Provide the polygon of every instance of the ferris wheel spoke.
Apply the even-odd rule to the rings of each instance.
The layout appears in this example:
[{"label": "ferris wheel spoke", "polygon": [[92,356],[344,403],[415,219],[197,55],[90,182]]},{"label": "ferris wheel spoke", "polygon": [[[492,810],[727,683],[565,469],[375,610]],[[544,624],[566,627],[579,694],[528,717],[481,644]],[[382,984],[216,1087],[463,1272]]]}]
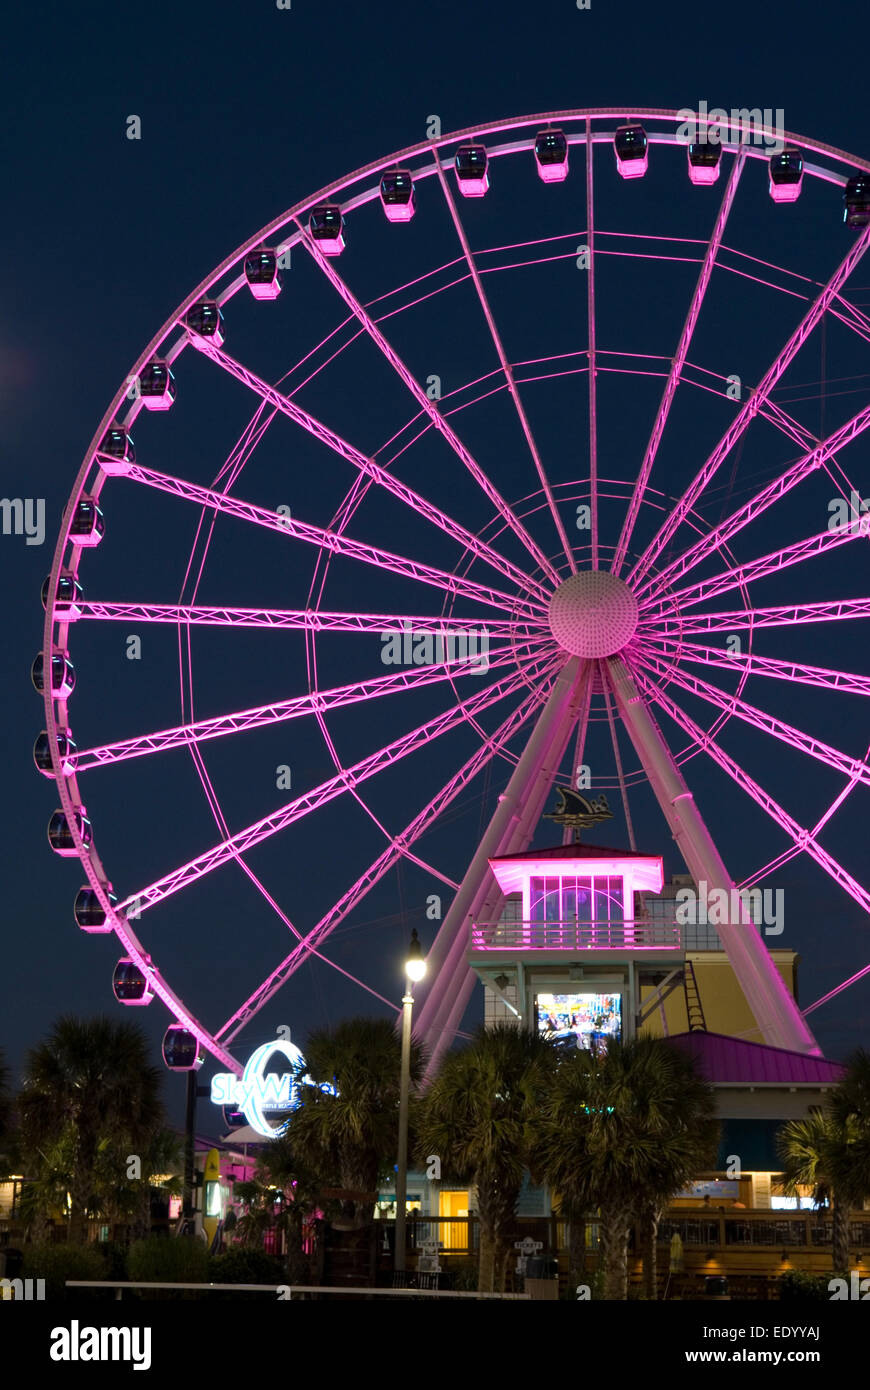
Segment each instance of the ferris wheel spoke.
[{"label": "ferris wheel spoke", "polygon": [[[201,605],[157,604],[76,600],[74,613],[64,616],[70,621],[85,619],[128,622],[132,620],[159,624],[259,628],[320,632],[348,632],[381,633],[387,628],[408,627],[419,633],[445,628],[458,633],[475,633],[485,628],[488,639],[512,640],[525,625],[482,617],[466,618],[450,617],[449,622],[441,615],[359,613],[331,610],[242,608]],[[548,630],[542,618],[534,626],[546,637]]]},{"label": "ferris wheel spoke", "polygon": [[133,463],[125,477],[239,519],[253,523],[316,546],[320,549],[384,569],[435,587],[442,591],[527,617],[539,616],[543,609],[537,601],[515,598],[503,591],[487,587],[439,569],[352,539],[348,537],[238,499]]},{"label": "ferris wheel spoke", "polygon": [[733,671],[744,670],[752,674],[804,685],[836,690],[849,694],[867,697],[870,693],[870,676],[847,672],[748,653],[733,653],[685,641],[680,647],[680,656],[689,662],[720,667]]},{"label": "ferris wheel spoke", "polygon": [[642,609],[642,615],[645,620],[655,621],[670,602],[682,609],[713,598],[751,581],[756,581],[827,552],[856,539],[863,533],[859,526],[853,531],[848,524],[838,529],[823,531],[751,561],[734,567],[684,589],[662,597],[653,596]]},{"label": "ferris wheel spoke", "polygon": [[676,669],[672,671],[662,660],[648,656],[641,662],[660,678],[666,678],[686,692],[699,698],[802,753],[807,755],[870,787],[870,766],[754,706],[737,695],[730,695],[708,682]]},{"label": "ferris wheel spoke", "polygon": [[[454,681],[460,673],[457,662],[436,664],[408,669],[294,697],[286,700],[249,708],[82,750],[74,756],[76,774],[94,767],[103,766],[181,747],[191,748],[210,740],[304,717],[421,687]],[[524,641],[508,651],[504,650],[487,656],[489,670],[514,666],[517,654],[533,654],[534,643]]]},{"label": "ferris wheel spoke", "polygon": [[470,550],[480,559],[517,584],[523,592],[530,587],[538,590],[539,597],[545,598],[545,591],[539,583],[530,579],[524,572],[437,507],[356,448],[217,346],[197,340],[197,346],[203,354],[287,417],[414,511]]},{"label": "ferris wheel spoke", "polygon": [[388,768],[464,723],[469,714],[474,715],[512,694],[526,683],[526,672],[515,673],[501,678],[479,693],[455,705],[348,768],[243,829],[125,900],[122,908],[136,902],[143,911],[233,860],[235,856],[270,838],[300,818]]},{"label": "ferris wheel spoke", "polygon": [[[632,494],[611,566],[612,572],[618,575],[623,565],[678,386],[714,267],[746,158],[745,150],[740,148],[735,157],[713,230],[709,239],[691,303],[683,327],[677,350],[672,362],[656,418]],[[636,565],[629,576],[629,580],[642,571]]]},{"label": "ferris wheel spoke", "polygon": [[800,826],[789,813],[752,778],[657,685],[642,670],[636,670],[636,679],[645,691],[740,788],[758,804],[801,850],[805,852],[866,911],[870,913],[870,894],[826,851],[818,843],[811,831]]},{"label": "ferris wheel spoke", "polygon": [[638,598],[653,586],[660,587],[674,583],[713,553],[825,463],[828,458],[864,432],[870,424],[870,406],[869,404],[833,433],[815,449],[806,453],[729,517],[700,538],[681,555],[654,576],[647,578],[636,592]]},{"label": "ferris wheel spoke", "polygon": [[866,341],[870,341],[870,317],[857,306],[840,294],[833,303],[829,312],[848,328]]},{"label": "ferris wheel spoke", "polygon": [[[856,770],[850,774],[843,787],[814,825],[811,832],[814,838],[818,837],[824,827],[844,803],[861,780]],[[798,855],[801,851],[800,846],[792,845],[745,880],[741,887],[756,883],[775,869]],[[868,745],[860,766],[870,766],[870,745]]]},{"label": "ferris wheel spoke", "polygon": [[630,811],[621,757],[618,742],[611,697],[610,678],[605,661],[598,660],[597,667],[599,678],[603,686],[604,698],[615,763],[628,836],[630,849],[635,853],[637,848]]},{"label": "ferris wheel spoke", "polygon": [[428,805],[394,838],[377,859],[317,924],[219,1030],[217,1036],[228,1044],[263,1006],[272,998],[306,959],[311,949],[324,940],[383,877],[401,857],[407,856],[409,847],[424,834],[460,793],[511,740],[546,696],[546,671],[542,671],[542,691],[532,691],[501,724],[487,741],[478,748],[453,777],[446,782]]},{"label": "ferris wheel spoke", "polygon": [[[549,561],[519,518],[480,467],[435,403],[425,392],[378,327],[367,310],[359,301],[326,258],[321,254],[307,231],[299,223],[301,238],[308,252],[411,393],[418,405],[441,435],[537,564],[554,582],[558,582],[558,576]],[[499,556],[503,572],[513,575],[515,567]],[[525,583],[544,593],[542,586],[536,581],[525,579]]]},{"label": "ferris wheel spoke", "polygon": [[870,963],[844,981],[800,1012],[805,1017],[840,994],[853,984],[870,974]]},{"label": "ferris wheel spoke", "polygon": [[758,409],[758,417],[764,419],[806,451],[809,452],[821,445],[821,441],[809,430],[787,412],[780,404],[769,399]]},{"label": "ferris wheel spoke", "polygon": [[677,503],[629,574],[628,582],[636,582],[642,579],[692,510],[718,469],[818,324],[865,253],[870,242],[870,225],[860,235],[803,318],[756,388],[743,405],[737,417]]},{"label": "ferris wheel spoke", "polygon": [[[833,621],[866,620],[870,617],[870,598],[860,598],[807,603],[684,615],[674,618],[666,617],[647,619],[646,626],[655,625],[657,634],[662,637],[674,637],[761,628],[779,628]],[[644,620],[639,621],[639,635],[646,635]]]},{"label": "ferris wheel spoke", "polygon": [[[576,571],[576,561],[538,450],[513,374],[513,370],[505,352],[485,290],[452,195],[450,191],[437,148],[433,152],[442,191],[462,248],[516,412],[529,449],[561,543],[572,573]],[[554,583],[559,583],[559,577],[548,562],[547,572]]]}]

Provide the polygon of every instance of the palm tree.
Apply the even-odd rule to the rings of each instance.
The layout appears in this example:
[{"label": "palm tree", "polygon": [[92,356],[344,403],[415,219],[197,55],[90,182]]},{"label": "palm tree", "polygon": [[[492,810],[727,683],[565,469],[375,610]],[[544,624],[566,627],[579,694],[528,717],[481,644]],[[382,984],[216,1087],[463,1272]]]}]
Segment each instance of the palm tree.
[{"label": "palm tree", "polygon": [[600,1256],[604,1272],[605,1299],[626,1299],[628,1238],[633,1223],[644,1227],[646,1289],[654,1296],[657,1224],[665,1205],[697,1171],[713,1161],[718,1132],[713,1089],[695,1074],[693,1060],[660,1039],[640,1038],[625,1043],[609,1042],[606,1052],[576,1050],[564,1054],[541,1100],[541,1117],[536,1123],[531,1159],[532,1176],[556,1189],[573,1208],[593,1207],[599,1210]]},{"label": "palm tree", "polygon": [[[307,1167],[297,1154],[286,1132],[272,1141],[264,1152],[252,1182],[234,1186],[236,1195],[248,1204],[248,1211],[238,1223],[238,1232],[242,1243],[261,1244],[264,1231],[274,1226],[285,1235],[287,1249],[285,1268],[290,1283],[303,1283],[307,1281],[309,1261],[303,1250],[303,1226],[306,1218],[317,1209],[319,1189],[322,1185],[320,1175]],[[276,1197],[281,1198],[279,1212],[275,1215]]]},{"label": "palm tree", "polygon": [[101,1145],[109,1144],[116,1154],[142,1153],[164,1120],[160,1096],[162,1072],[150,1064],[148,1042],[143,1032],[132,1023],[101,1018],[87,1020],[66,1015],[57,1022],[48,1038],[28,1054],[23,1089],[18,1099],[23,1154],[34,1177],[48,1166],[61,1177],[50,1153],[60,1143],[68,1169],[69,1239],[80,1242],[86,1239],[88,1213],[93,1210],[101,1164]]},{"label": "palm tree", "polygon": [[[346,1191],[375,1193],[381,1177],[392,1171],[397,1147],[401,1057],[401,1041],[390,1019],[355,1018],[340,1022],[334,1029],[318,1030],[309,1036],[305,1049],[305,1070],[316,1084],[300,1086],[301,1102],[292,1116],[287,1133],[289,1149],[306,1171],[318,1174],[320,1187],[337,1187]],[[371,1221],[375,1201],[361,1198],[342,1199],[343,1223],[359,1228]],[[422,1073],[422,1049],[414,1042],[411,1053],[411,1081],[416,1085]],[[332,1088],[332,1092],[318,1088],[324,1084]]]},{"label": "palm tree", "polygon": [[812,1112],[804,1118],[790,1121],[780,1130],[777,1141],[783,1164],[785,1190],[793,1194],[802,1186],[812,1187],[815,1204],[831,1203],[832,1211],[832,1269],[837,1275],[847,1274],[849,1261],[849,1216],[852,1209],[860,1206],[870,1193],[870,1058],[862,1050],[851,1057],[845,1077],[830,1094],[826,1107]]},{"label": "palm tree", "polygon": [[151,1205],[154,1194],[181,1195],[183,1188],[183,1142],[175,1130],[160,1127],[151,1134],[139,1155],[140,1177],[129,1176],[129,1143],[125,1137],[100,1140],[94,1174],[94,1208],[111,1223],[128,1223],[130,1239],[143,1239],[151,1233]]},{"label": "palm tree", "polygon": [[447,1055],[429,1091],[416,1107],[417,1149],[418,1155],[438,1154],[443,1171],[476,1187],[480,1230],[479,1291],[503,1290],[510,1250],[507,1241],[527,1163],[528,1143],[541,1089],[558,1064],[558,1051],[545,1036],[505,1023],[492,1028],[480,1027],[469,1046]]}]

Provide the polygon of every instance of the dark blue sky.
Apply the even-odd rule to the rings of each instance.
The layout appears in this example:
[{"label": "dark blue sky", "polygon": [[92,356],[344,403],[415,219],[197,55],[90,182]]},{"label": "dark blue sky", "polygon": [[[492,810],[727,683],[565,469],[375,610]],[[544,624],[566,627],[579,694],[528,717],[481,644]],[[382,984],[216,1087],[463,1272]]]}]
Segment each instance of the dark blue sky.
[{"label": "dark blue sky", "polygon": [[[0,373],[3,495],[46,498],[47,534],[43,547],[0,536],[0,568],[8,618],[1,703],[7,771],[2,815],[6,906],[0,1039],[14,1068],[61,1011],[112,1011],[113,945],[78,933],[70,910],[82,873],[49,853],[44,831],[56,797],[30,760],[43,712],[27,676],[43,632],[38,588],[50,567],[59,519],[93,431],[142,348],[187,293],[256,229],[323,184],[424,137],[426,117],[437,112],[446,131],[516,114],[614,104],[783,108],[786,128],[867,157],[870,141],[863,84],[849,77],[867,34],[850,3],[695,8],[595,1],[587,12],[567,0],[538,3],[330,6],[295,0],[292,8],[218,2],[160,8],[96,5],[85,14],[54,4],[7,18],[2,131],[6,210],[0,282]],[[189,763],[132,765],[89,804],[103,857],[123,894],[170,867],[217,837]],[[217,1003],[212,1022],[281,956],[284,939],[259,914],[248,885],[227,869],[188,905],[178,895],[152,939],[186,975],[178,987],[195,1003]],[[175,722],[178,702],[171,629],[160,634],[140,666],[123,660],[123,628],[73,635],[83,704],[71,704],[73,730],[84,745]],[[191,519],[117,482],[102,573],[88,597],[175,600],[192,540]],[[798,907],[782,942],[802,952],[801,997],[808,1003],[868,960],[867,918],[802,859],[779,878]],[[289,858],[276,846],[251,859],[299,926],[310,926],[333,895],[336,855],[360,869],[381,848],[376,836],[335,806],[301,835]],[[179,413],[173,454],[161,456],[157,421],[135,432],[143,462],[207,483],[234,442],[251,405],[185,353],[189,414]],[[396,966],[411,922],[420,925],[431,878],[412,867],[390,875],[333,941],[335,958],[390,996],[400,993]],[[206,636],[197,650],[202,714],[298,692],[298,652],[265,634],[255,643],[233,634],[233,651]],[[323,745],[296,732],[209,762],[235,829],[274,806],[274,764],[291,763],[301,790],[329,772]],[[734,216],[735,245],[824,279],[847,248],[834,192],[828,225],[818,196],[800,220],[774,228],[761,191]],[[693,279],[653,278],[604,267],[608,343],[618,348],[633,321],[649,351],[673,352]],[[299,444],[288,423],[243,494],[325,525],[346,486],[331,491],[310,441]],[[368,452],[389,436],[372,398],[392,405],[395,387],[379,364],[348,357],[350,377],[328,377],[303,402]],[[453,300],[404,347],[414,371],[439,370],[461,382],[495,366],[471,297]],[[797,314],[777,302],[768,323],[733,284],[693,355],[720,368],[721,339],[755,382]],[[291,575],[264,545],[261,569],[239,558],[228,532],[218,538],[206,590],[218,601],[290,607],[305,599],[313,555]],[[304,969],[245,1039],[250,1048],[284,1022],[300,1042],[309,1028],[351,1011],[382,1007],[322,967]],[[753,808],[708,771],[695,789],[737,877],[784,846]],[[747,696],[857,756],[866,748],[866,718],[858,701],[752,687]],[[837,779],[775,756],[753,734],[730,748],[802,820],[819,814]],[[239,302],[227,348],[275,381],[294,359],[296,322],[284,304],[262,340],[253,307]],[[496,209],[463,208],[476,248],[546,234],[531,175]],[[532,293],[515,308],[505,288],[493,289],[513,358],[584,346],[585,320],[572,341],[570,313],[548,334]],[[633,477],[661,384],[634,392],[638,434],[619,382],[602,393],[616,431],[601,455],[612,476]],[[462,801],[462,817],[425,851],[457,877],[508,773],[504,763]],[[363,300],[405,277],[404,248],[389,265],[369,211],[339,268]],[[869,573],[864,541],[824,574],[765,590],[758,603],[862,594]],[[819,1039],[833,1056],[865,1040],[866,981],[811,1018]],[[866,624],[813,633],[813,644],[764,651],[866,672]],[[709,231],[711,213],[676,214],[663,173],[659,191],[646,192],[644,229],[692,237]],[[866,870],[867,796],[842,813],[841,838],[828,844],[860,878]],[[508,433],[486,462],[508,497],[533,490],[532,470]],[[627,229],[638,206],[602,159],[599,226]],[[335,726],[348,761],[390,736],[392,714],[379,711],[370,726],[351,715]],[[338,322],[338,306],[307,266],[287,287],[313,321]],[[429,544],[416,526],[403,535],[394,510],[360,522],[369,539],[398,550]],[[831,331],[826,374],[867,383],[854,338]],[[666,829],[637,795],[637,840],[679,871]],[[433,188],[430,243],[413,243],[431,267],[458,253]],[[373,803],[397,830],[416,807],[394,782]],[[750,444],[738,467],[754,477],[795,452],[774,436],[769,457]],[[818,385],[782,394],[810,429],[819,430]],[[563,439],[542,393],[532,420],[552,458]],[[582,227],[582,157],[576,158],[574,215],[561,205],[559,231]],[[862,405],[856,393],[825,403],[829,427]],[[169,1019],[158,1005],[135,1015],[158,1043]],[[425,492],[436,462],[425,457],[406,477]],[[676,435],[688,451],[699,425],[689,406]],[[821,528],[799,509],[784,520],[798,535]],[[847,466],[870,487],[865,442]],[[489,446],[484,419],[469,426],[480,458]],[[657,483],[678,493],[681,467],[676,460]],[[124,138],[128,115],[141,116],[142,141]],[[437,754],[413,781],[446,774]],[[821,373],[802,364],[791,383],[815,382]],[[363,583],[359,606],[375,606],[377,589]],[[338,592],[355,582],[336,567]],[[750,488],[736,471],[734,500]],[[619,817],[604,840],[625,837]],[[745,553],[773,548],[772,533]],[[457,740],[457,764],[473,746]]]}]

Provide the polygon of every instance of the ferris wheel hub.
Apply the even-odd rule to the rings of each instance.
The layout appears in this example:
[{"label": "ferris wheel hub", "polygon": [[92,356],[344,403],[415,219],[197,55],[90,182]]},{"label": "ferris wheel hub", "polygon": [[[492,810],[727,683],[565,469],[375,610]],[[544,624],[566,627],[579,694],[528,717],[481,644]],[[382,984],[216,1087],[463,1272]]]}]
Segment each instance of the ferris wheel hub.
[{"label": "ferris wheel hub", "polygon": [[589,570],[574,574],[560,584],[551,597],[548,610],[548,621],[553,637],[565,651],[574,656],[589,658],[602,658],[614,655],[624,647],[635,633],[638,620],[638,606],[635,596],[624,581],[607,571]]}]

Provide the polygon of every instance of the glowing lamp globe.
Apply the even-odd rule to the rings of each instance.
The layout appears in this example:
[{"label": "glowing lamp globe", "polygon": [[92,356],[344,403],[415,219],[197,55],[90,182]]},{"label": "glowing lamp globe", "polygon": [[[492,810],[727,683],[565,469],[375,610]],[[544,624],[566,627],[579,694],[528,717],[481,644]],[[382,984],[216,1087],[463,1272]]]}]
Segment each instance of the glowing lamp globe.
[{"label": "glowing lamp globe", "polygon": [[415,982],[420,980],[426,975],[426,962],[422,953],[422,948],[415,928],[412,933],[412,937],[405,966],[405,971],[407,978]]}]

